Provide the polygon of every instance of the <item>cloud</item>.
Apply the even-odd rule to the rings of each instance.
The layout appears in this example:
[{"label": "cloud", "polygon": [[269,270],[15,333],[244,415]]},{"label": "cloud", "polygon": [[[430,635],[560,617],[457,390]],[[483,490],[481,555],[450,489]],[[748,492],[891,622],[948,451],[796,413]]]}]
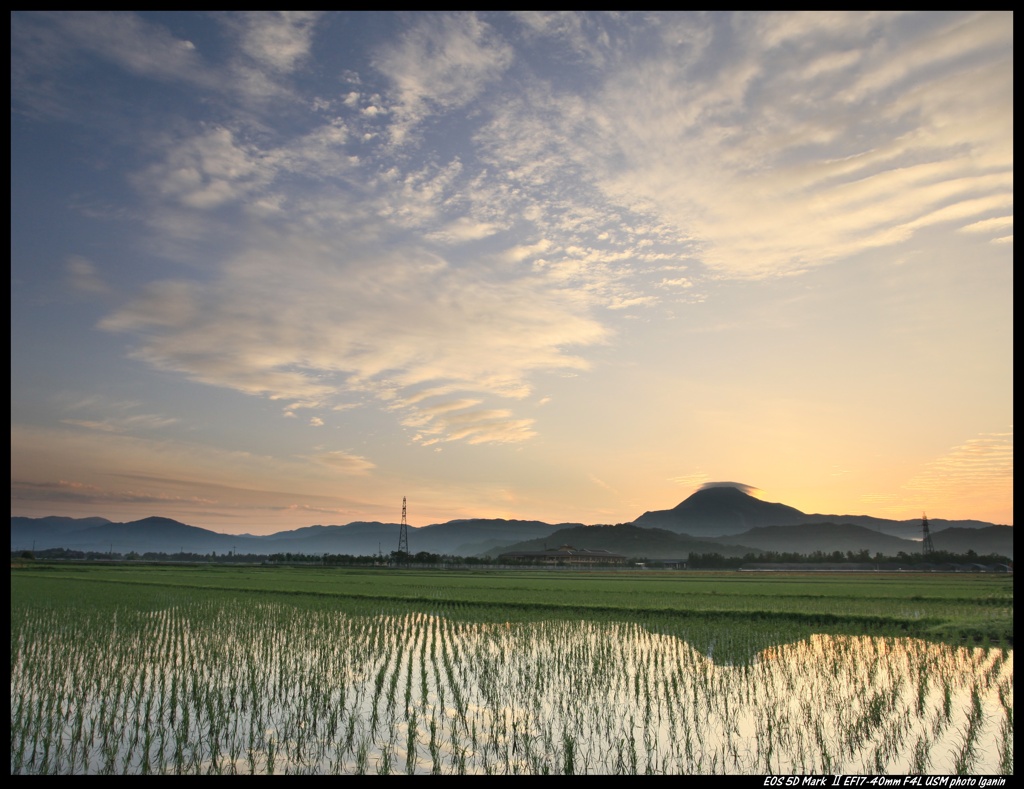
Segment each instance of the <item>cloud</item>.
[{"label": "cloud", "polygon": [[474,221],[467,217],[462,217],[427,235],[428,238],[450,244],[454,244],[486,238],[497,232],[499,228],[493,224]]},{"label": "cloud", "polygon": [[1013,432],[981,434],[955,447],[929,463],[902,487],[922,501],[944,499],[950,491],[969,491],[971,496],[984,499],[1011,494],[1013,482]]},{"label": "cloud", "polygon": [[321,16],[321,12],[295,11],[260,11],[256,12],[234,13],[226,17],[240,29],[242,51],[266,68],[283,73],[291,72],[309,56],[315,24]]},{"label": "cloud", "polygon": [[[846,258],[866,249],[903,242],[942,213],[962,209],[966,218],[985,219],[980,201],[989,197],[997,210],[1012,206],[1012,114],[989,109],[1011,105],[1012,17],[1007,14],[916,20],[913,28],[899,15],[767,15],[740,16],[731,27],[715,16],[683,15],[676,27],[699,27],[714,43],[680,59],[666,42],[609,71],[591,100],[542,121],[528,110],[516,138],[522,146],[556,144],[615,205],[646,205],[662,219],[701,240],[701,260],[721,275],[744,278],[790,274]],[[542,123],[553,128],[524,137],[522,130]]]},{"label": "cloud", "polygon": [[403,421],[403,425],[417,429],[412,441],[428,446],[449,441],[465,441],[470,444],[495,443],[516,443],[528,440],[535,435],[533,419],[517,417],[508,409],[475,409],[483,401],[472,398],[451,399],[427,405],[418,403],[398,402],[395,407],[405,409],[409,414]]},{"label": "cloud", "polygon": [[217,76],[221,87],[231,101],[248,100],[250,106],[258,111],[266,110],[276,101],[294,104],[296,97],[292,79],[310,59],[316,25],[321,17],[321,12],[294,11],[261,11],[257,12],[231,12],[220,14],[218,18],[237,41],[237,48]]},{"label": "cloud", "polygon": [[428,426],[420,430],[413,440],[427,447],[442,441],[465,441],[470,444],[499,443],[518,443],[529,439],[536,435],[533,428],[534,420],[527,418],[517,418],[507,409],[478,409],[476,410],[434,414]]},{"label": "cloud", "polygon": [[402,142],[409,130],[429,114],[463,106],[481,93],[486,85],[498,77],[511,63],[513,56],[512,48],[499,38],[483,20],[473,13],[434,14],[421,17],[393,43],[380,49],[373,59],[374,67],[391,81],[396,98],[395,112],[397,119],[390,132],[395,142]]},{"label": "cloud", "polygon": [[140,430],[151,430],[164,428],[177,423],[179,419],[146,414],[115,418],[109,418],[101,420],[71,419],[61,419],[62,423],[104,432],[121,433],[133,433]]},{"label": "cloud", "polygon": [[171,32],[177,25],[160,25],[159,15],[110,11],[25,13],[12,14],[12,105],[37,115],[59,116],[78,123],[105,118],[99,107],[108,109],[120,100],[138,104],[137,95],[127,100],[129,86],[104,81],[104,92],[97,95],[74,81],[89,58],[113,64],[132,77],[163,82],[162,90],[173,84],[217,98],[224,108],[248,106],[248,110],[266,110],[268,99],[294,103],[295,93],[289,80],[309,59],[319,12],[230,12],[215,16],[232,35],[235,45],[224,58],[205,58],[200,47],[209,52],[222,42],[216,39],[189,40]]},{"label": "cloud", "polygon": [[116,401],[105,397],[95,396],[74,399],[65,396],[56,398],[63,408],[74,413],[86,412],[90,418],[62,418],[59,422],[76,427],[104,433],[127,434],[131,435],[161,430],[179,423],[178,419],[157,414],[133,413],[141,404],[131,401]]},{"label": "cloud", "polygon": [[611,46],[610,36],[602,23],[607,20],[575,11],[524,11],[512,13],[515,17],[526,29],[530,34],[542,38],[544,46],[555,46],[560,55],[571,53],[578,59],[598,65],[603,65],[608,57]]},{"label": "cloud", "polygon": [[[481,399],[464,398],[426,405],[417,405],[415,414],[404,420],[403,424],[413,427],[420,427],[429,423],[438,417],[443,416],[452,412],[472,407],[481,404]],[[414,401],[410,399],[395,406],[398,407],[408,407],[414,405]]]},{"label": "cloud", "polygon": [[592,474],[588,475],[591,482],[617,496],[621,495],[619,491],[603,480]]},{"label": "cloud", "polygon": [[742,483],[732,482],[705,482],[697,489],[701,491],[716,488],[722,488],[724,487],[737,489],[746,494],[754,496],[759,492],[759,489],[753,486]]},{"label": "cloud", "polygon": [[687,289],[692,288],[694,283],[691,279],[684,277],[680,277],[676,278],[663,278],[659,284],[658,282],[658,287],[663,288],[678,288]]},{"label": "cloud", "polygon": [[513,263],[517,263],[538,257],[552,248],[552,242],[547,239],[542,239],[536,243],[517,245],[504,251],[501,256],[508,261]]},{"label": "cloud", "polygon": [[69,258],[66,265],[70,284],[75,289],[82,292],[97,295],[105,295],[111,292],[106,282],[100,277],[97,267],[90,261],[83,257],[75,255]]},{"label": "cloud", "polygon": [[152,504],[167,505],[188,503],[192,505],[196,504],[217,505],[217,500],[196,496],[181,496],[163,493],[145,493],[121,489],[111,489],[72,481],[62,480],[55,482],[36,482],[21,480],[12,480],[12,498],[21,501],[41,501],[49,503],[98,504]]},{"label": "cloud", "polygon": [[341,471],[346,474],[364,475],[377,466],[373,463],[362,457],[342,451],[331,451],[315,457],[317,461],[330,467]]},{"label": "cloud", "polygon": [[250,146],[240,143],[229,129],[222,127],[213,127],[201,134],[183,141],[169,151],[164,161],[148,169],[137,181],[144,186],[150,186],[165,198],[170,198],[192,209],[210,209],[242,198],[266,187],[273,179],[277,169],[271,157]]},{"label": "cloud", "polygon": [[339,473],[364,477],[376,466],[370,460],[345,451],[283,457],[214,448],[205,443],[162,438],[156,439],[109,431],[101,432],[62,428],[35,428],[12,424],[12,500],[46,500],[48,491],[65,490],[65,497],[84,496],[81,501],[119,501],[170,500],[186,502],[192,499],[214,502],[226,511],[284,507],[299,503],[338,506],[340,494],[323,495],[322,490],[331,489]]},{"label": "cloud", "polygon": [[11,14],[11,71],[12,107],[38,117],[57,117],[79,123],[96,110],[96,101],[105,102],[111,98],[109,93],[97,94],[74,83],[86,58],[94,58],[113,64],[134,76],[158,81],[164,84],[177,83],[202,90],[219,88],[218,76],[200,54],[192,41],[174,35],[164,27],[134,13],[109,11],[97,12],[19,12]]},{"label": "cloud", "polygon": [[121,432],[117,427],[109,423],[92,420],[70,419],[62,419],[62,423],[94,430],[98,430],[106,432]]},{"label": "cloud", "polygon": [[1011,214],[1010,216],[1000,216],[978,221],[960,228],[960,232],[981,233],[1000,233],[1013,228],[1013,218]]},{"label": "cloud", "polygon": [[[536,372],[586,369],[587,362],[567,349],[605,342],[609,332],[585,313],[585,306],[551,280],[528,270],[516,278],[482,268],[459,268],[412,246],[386,254],[334,249],[312,240],[266,238],[261,245],[238,253],[213,281],[202,284],[182,280],[158,282],[105,318],[100,325],[104,330],[130,333],[138,339],[132,355],[160,369],[177,371],[196,381],[280,400],[298,401],[303,407],[332,406],[352,392],[367,392],[384,400],[397,390],[410,397],[425,388],[518,399],[531,393],[530,376]],[[511,417],[500,409],[443,418],[448,436],[473,442],[520,440],[532,434],[528,421]],[[425,417],[434,415],[410,399],[405,405]]]},{"label": "cloud", "polygon": [[[144,76],[185,81],[201,84],[209,84],[205,67],[193,42],[175,36],[162,26],[149,22],[135,13],[121,12],[65,12],[46,13],[45,23],[76,46],[116,63],[129,71]],[[41,23],[38,17],[32,20],[33,25]]]}]

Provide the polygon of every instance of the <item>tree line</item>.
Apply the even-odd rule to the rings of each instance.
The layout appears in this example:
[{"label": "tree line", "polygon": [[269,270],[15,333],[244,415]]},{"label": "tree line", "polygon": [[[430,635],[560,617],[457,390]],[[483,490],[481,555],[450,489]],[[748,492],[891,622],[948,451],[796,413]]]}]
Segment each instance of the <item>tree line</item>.
[{"label": "tree line", "polygon": [[[34,560],[121,561],[238,564],[289,564],[335,566],[370,566],[505,565],[509,563],[495,558],[439,554],[422,551],[414,554],[400,551],[372,555],[283,553],[263,554],[240,554],[233,551],[219,554],[215,551],[204,554],[192,552],[101,552],[54,548],[35,551],[12,551],[11,559]],[[691,553],[685,563],[688,569],[736,569],[749,564],[872,564],[881,566],[970,565],[1005,565],[1012,568],[1012,558],[996,554],[978,555],[973,549],[963,553],[933,551],[926,554],[901,552],[893,556],[876,553],[872,556],[868,550],[842,552],[837,550],[830,553],[818,551],[808,554],[769,551],[751,552],[739,557],[728,556],[718,553]],[[637,562],[657,567],[659,560],[638,558]],[[529,564],[529,559],[517,559],[516,565]]]},{"label": "tree line", "polygon": [[718,553],[691,553],[687,563],[689,568],[724,569],[734,569],[749,564],[865,564],[912,566],[918,567],[926,565],[1012,565],[1012,559],[998,554],[978,555],[973,549],[963,553],[944,551],[933,551],[926,553],[908,553],[902,550],[893,556],[877,552],[872,556],[867,549],[858,552],[850,551],[843,552],[838,550],[828,553],[819,550],[809,554],[769,551],[756,553],[751,552],[739,557],[728,557]]}]

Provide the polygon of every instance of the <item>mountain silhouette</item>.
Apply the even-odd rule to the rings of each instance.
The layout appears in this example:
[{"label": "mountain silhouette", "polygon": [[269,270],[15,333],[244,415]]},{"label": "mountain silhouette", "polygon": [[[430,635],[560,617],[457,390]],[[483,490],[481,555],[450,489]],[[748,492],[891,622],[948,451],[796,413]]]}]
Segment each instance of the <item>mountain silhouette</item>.
[{"label": "mountain silhouette", "polygon": [[741,557],[753,550],[750,546],[735,545],[698,538],[661,529],[642,527],[629,523],[614,525],[579,526],[559,529],[541,539],[535,539],[489,551],[488,556],[497,557],[503,553],[523,551],[539,551],[562,545],[569,545],[577,549],[602,550],[636,559],[667,560],[686,560],[690,553],[716,553],[730,557]]},{"label": "mountain silhouette", "polygon": [[[646,512],[633,522],[616,526],[499,519],[462,519],[408,529],[408,552],[456,556],[496,556],[505,551],[537,549],[543,545],[569,543],[575,548],[602,549],[632,557],[685,559],[690,552],[741,556],[751,552],[771,551],[803,554],[860,551],[890,555],[920,551],[921,520],[900,521],[864,516],[807,514],[785,504],[762,501],[737,487],[721,485],[698,490],[672,509]],[[356,522],[345,525],[315,525],[263,536],[223,534],[156,516],[119,524],[103,518],[27,517],[11,517],[11,551],[59,548],[76,551],[126,554],[130,552],[263,555],[284,554],[344,554],[356,556],[389,555],[398,548],[400,527],[398,523]],[[1013,557],[1012,528],[979,521],[930,519],[935,550]]]},{"label": "mountain silhouette", "polygon": [[647,528],[659,528],[698,537],[720,537],[738,534],[760,526],[789,525],[806,522],[807,516],[795,508],[782,504],[765,502],[734,487],[712,487],[699,490],[670,510],[648,511],[633,521],[636,525]]},{"label": "mountain silhouette", "polygon": [[[636,525],[648,528],[660,528],[697,537],[737,537],[753,529],[774,526],[790,526],[820,524],[838,524],[858,526],[871,531],[905,540],[919,540],[922,534],[921,519],[894,520],[862,515],[808,514],[788,505],[763,501],[735,487],[723,486],[700,489],[672,509],[646,512],[634,521]],[[930,526],[933,534],[947,529],[956,528],[974,532],[995,524],[974,520],[949,520],[931,517]]]}]

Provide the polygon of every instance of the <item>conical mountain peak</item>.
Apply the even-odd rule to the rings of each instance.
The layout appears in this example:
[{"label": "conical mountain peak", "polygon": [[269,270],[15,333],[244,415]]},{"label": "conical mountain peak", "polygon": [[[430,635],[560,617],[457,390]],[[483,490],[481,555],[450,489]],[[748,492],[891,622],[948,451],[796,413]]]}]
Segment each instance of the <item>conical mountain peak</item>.
[{"label": "conical mountain peak", "polygon": [[807,516],[798,509],[781,504],[762,501],[736,486],[722,485],[702,488],[670,510],[647,512],[634,522],[639,526],[661,528],[697,536],[723,536],[739,533],[755,527],[792,524],[805,522]]}]

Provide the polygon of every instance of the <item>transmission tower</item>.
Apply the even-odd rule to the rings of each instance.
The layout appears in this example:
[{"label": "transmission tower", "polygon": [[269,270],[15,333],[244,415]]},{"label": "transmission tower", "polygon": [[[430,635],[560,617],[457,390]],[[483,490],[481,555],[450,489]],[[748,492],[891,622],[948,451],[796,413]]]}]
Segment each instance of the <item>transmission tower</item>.
[{"label": "transmission tower", "polygon": [[398,552],[408,554],[408,529],[406,517],[407,516],[406,497],[403,497],[402,512],[399,541]]},{"label": "transmission tower", "polygon": [[927,516],[923,512],[922,519],[923,540],[922,551],[924,555],[934,552],[934,548],[929,528],[929,524]]}]

